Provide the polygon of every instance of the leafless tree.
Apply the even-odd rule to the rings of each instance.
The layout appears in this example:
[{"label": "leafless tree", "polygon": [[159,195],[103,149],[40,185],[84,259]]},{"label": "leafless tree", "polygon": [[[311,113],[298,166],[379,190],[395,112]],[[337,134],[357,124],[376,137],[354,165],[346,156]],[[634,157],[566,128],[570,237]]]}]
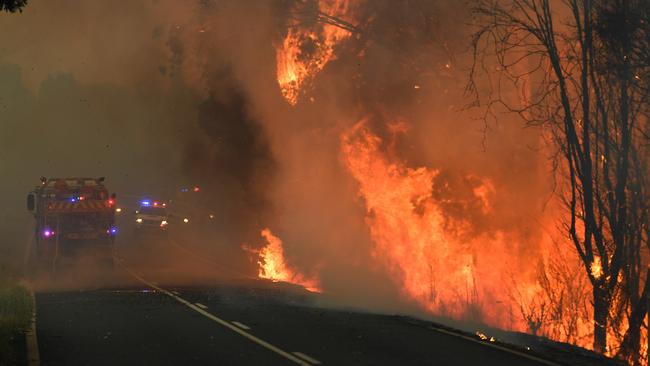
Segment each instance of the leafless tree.
[{"label": "leafless tree", "polygon": [[[589,313],[587,309],[589,301],[589,286],[587,278],[581,273],[581,269],[563,255],[548,258],[547,262],[540,259],[537,266],[538,290],[534,297],[526,296],[522,293],[516,272],[510,275],[509,293],[513,303],[518,305],[520,313],[526,323],[529,332],[534,335],[544,336],[558,341],[573,343],[583,343],[585,335],[580,333],[579,328],[589,322]],[[567,253],[559,246],[563,243],[553,242],[553,249],[557,252]]]},{"label": "leafless tree", "polygon": [[[643,272],[642,253],[648,251],[650,193],[648,183],[649,176],[648,121],[650,66],[650,2],[641,0],[480,0],[474,9],[474,19],[478,28],[473,41],[474,61],[468,88],[489,110],[502,109],[517,113],[528,123],[546,127],[557,149],[555,163],[558,180],[558,192],[566,210],[563,226],[573,244],[591,284],[593,299],[593,349],[599,352],[614,354],[635,364],[639,362],[640,333],[647,310],[645,298],[649,291],[642,278]],[[528,98],[514,105],[502,96],[507,81]],[[489,79],[487,96],[477,85],[481,74]]]},{"label": "leafless tree", "polygon": [[28,0],[0,0],[0,12],[3,11],[9,12],[13,13],[17,11],[22,12],[23,7],[26,6]]}]

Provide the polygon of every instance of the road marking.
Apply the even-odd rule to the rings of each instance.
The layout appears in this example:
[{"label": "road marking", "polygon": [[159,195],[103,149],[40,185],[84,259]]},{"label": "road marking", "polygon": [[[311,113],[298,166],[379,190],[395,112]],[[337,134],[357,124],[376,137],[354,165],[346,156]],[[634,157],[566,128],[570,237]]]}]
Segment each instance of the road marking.
[{"label": "road marking", "polygon": [[194,304],[199,307],[200,307],[200,308],[205,310],[208,309],[208,306],[205,305],[197,302],[197,303]]},{"label": "road marking", "polygon": [[176,291],[172,290],[171,293],[174,293],[172,294],[179,296],[177,295],[181,295]]},{"label": "road marking", "polygon": [[288,352],[284,351],[277,347],[245,331],[210,313],[190,302],[144,279],[129,269],[118,260],[117,264],[132,276],[144,284],[161,292],[171,297],[177,301],[187,306],[193,310],[221,325],[256,343],[261,346],[278,354],[293,362],[302,366],[311,366],[311,364],[299,358]]},{"label": "road marking", "polygon": [[505,347],[492,343],[479,340],[475,338],[458,333],[457,333],[444,329],[431,326],[429,328],[438,332],[449,335],[461,338],[490,347],[516,355],[525,358],[547,365],[552,366],[562,366],[561,364],[548,360],[544,359],[509,348]]},{"label": "road marking", "polygon": [[30,287],[30,293],[32,300],[32,304],[33,308],[32,317],[29,330],[25,333],[26,340],[27,356],[28,366],[40,366],[40,354],[38,346],[37,334],[36,329],[36,307],[35,296],[33,291]]},{"label": "road marking", "polygon": [[242,329],[246,330],[250,330],[251,328],[244,324],[236,321],[232,321],[232,323]]},{"label": "road marking", "polygon": [[293,354],[299,357],[313,365],[317,365],[321,364],[321,362],[303,353],[295,351]]}]

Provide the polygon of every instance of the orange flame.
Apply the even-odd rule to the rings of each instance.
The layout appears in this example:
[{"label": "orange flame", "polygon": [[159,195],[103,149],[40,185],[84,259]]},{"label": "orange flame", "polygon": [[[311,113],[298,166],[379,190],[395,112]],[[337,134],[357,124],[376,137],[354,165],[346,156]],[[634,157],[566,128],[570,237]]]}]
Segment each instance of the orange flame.
[{"label": "orange flame", "polygon": [[[388,145],[366,127],[368,121],[362,120],[341,135],[342,160],[358,184],[359,194],[364,200],[367,212],[366,220],[375,246],[373,254],[387,269],[404,294],[432,313],[459,319],[477,320],[500,328],[531,332],[538,335],[591,348],[593,314],[587,305],[591,288],[577,259],[561,247],[554,247],[550,237],[540,241],[540,252],[545,266],[548,259],[564,261],[566,269],[551,261],[550,268],[542,268],[543,278],[533,277],[519,271],[530,266],[531,257],[520,259],[517,240],[500,231],[476,236],[467,235],[469,222],[463,219],[446,217],[441,202],[436,200],[433,190],[434,179],[439,175],[437,170],[424,167],[410,168],[403,163],[390,158],[381,148]],[[483,184],[473,189],[473,195],[479,205],[471,206],[488,215],[493,209],[491,201],[497,189],[489,180],[483,179]],[[612,356],[620,343],[620,337],[628,326],[624,320],[608,333],[608,355]],[[600,258],[596,257],[590,268],[596,278],[602,275]],[[511,290],[507,288],[508,276],[517,273],[517,282]],[[648,335],[643,329],[640,336],[646,342]],[[403,133],[403,130],[389,129],[390,133]],[[642,355],[647,353],[646,345],[642,343]],[[561,296],[567,303],[556,301]]]},{"label": "orange flame", "polygon": [[[374,256],[385,264],[405,293],[432,312],[457,318],[478,317],[494,325],[510,328],[519,325],[519,320],[512,317],[512,311],[502,290],[503,279],[499,277],[508,272],[511,259],[506,254],[514,249],[506,246],[505,234],[498,232],[491,237],[463,238],[467,223],[451,221],[445,217],[441,208],[433,198],[433,181],[439,172],[423,167],[414,169],[389,161],[380,150],[382,140],[368,131],[364,120],[342,135],[342,150],[345,164],[359,185],[360,195],[364,198],[368,214],[367,220],[375,246]],[[486,179],[484,184],[474,190],[475,199],[480,203],[481,210],[489,211],[491,206],[489,200],[495,188]]]},{"label": "orange flame", "polygon": [[602,265],[600,257],[596,256],[595,256],[593,261],[590,266],[590,270],[593,277],[597,279],[601,278],[603,274],[603,272]]},{"label": "orange flame", "polygon": [[281,239],[273,235],[270,229],[266,228],[260,232],[262,236],[266,239],[267,243],[264,247],[257,251],[259,270],[258,274],[259,278],[268,279],[277,282],[286,282],[296,284],[302,286],[308,290],[314,292],[321,292],[320,286],[317,280],[307,278],[303,275],[290,269],[286,262],[284,255],[284,251]]},{"label": "orange flame", "polygon": [[[350,32],[334,25],[318,23],[310,28],[290,28],[281,46],[276,50],[277,78],[282,94],[289,104],[296,105],[303,85],[308,85],[312,80],[334,56],[334,47],[340,42],[349,36]],[[341,0],[329,1],[321,0],[318,4],[318,12],[336,16],[346,15],[349,11],[349,0]]]}]

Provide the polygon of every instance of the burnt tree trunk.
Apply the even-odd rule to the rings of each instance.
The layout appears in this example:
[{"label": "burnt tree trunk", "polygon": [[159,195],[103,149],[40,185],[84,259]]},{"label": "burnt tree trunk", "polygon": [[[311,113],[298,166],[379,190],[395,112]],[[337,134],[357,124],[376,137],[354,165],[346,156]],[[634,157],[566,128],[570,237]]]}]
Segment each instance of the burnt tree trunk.
[{"label": "burnt tree trunk", "polygon": [[606,352],[607,338],[608,310],[610,305],[606,294],[599,281],[598,283],[594,285],[593,294],[594,318],[594,328],[593,349],[597,352],[602,353]]}]

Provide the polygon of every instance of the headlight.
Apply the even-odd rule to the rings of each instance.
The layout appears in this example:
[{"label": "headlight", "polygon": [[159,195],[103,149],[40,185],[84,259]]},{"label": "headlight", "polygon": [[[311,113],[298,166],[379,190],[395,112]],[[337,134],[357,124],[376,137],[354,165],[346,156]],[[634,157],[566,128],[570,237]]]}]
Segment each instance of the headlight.
[{"label": "headlight", "polygon": [[165,220],[162,220],[160,224],[160,226],[165,226],[169,223]]},{"label": "headlight", "polygon": [[184,218],[183,221],[184,223],[188,223],[189,221],[189,219],[188,218]]},{"label": "headlight", "polygon": [[123,210],[120,208],[116,208],[115,211],[117,213],[119,213]]},{"label": "headlight", "polygon": [[138,223],[142,223],[143,219],[142,221],[142,218],[137,218],[136,221]]}]

